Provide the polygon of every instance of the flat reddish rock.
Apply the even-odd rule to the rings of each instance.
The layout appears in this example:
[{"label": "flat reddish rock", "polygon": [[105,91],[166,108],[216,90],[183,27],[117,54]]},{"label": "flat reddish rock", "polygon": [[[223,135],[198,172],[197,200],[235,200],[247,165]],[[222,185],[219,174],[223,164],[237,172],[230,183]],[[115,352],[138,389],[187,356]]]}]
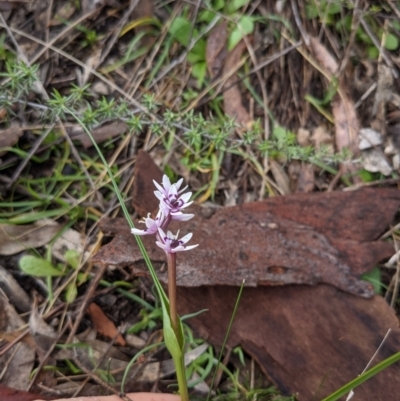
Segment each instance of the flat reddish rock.
[{"label": "flat reddish rock", "polygon": [[[367,189],[354,192],[345,192],[338,194],[307,194],[269,199],[263,202],[256,202],[234,207],[220,208],[210,218],[203,208],[196,206],[190,210],[196,217],[184,224],[171,224],[170,229],[175,233],[180,227],[183,233],[194,232],[192,243],[200,243],[199,247],[189,252],[179,253],[177,282],[179,286],[226,285],[240,286],[244,278],[247,286],[302,284],[314,285],[320,283],[330,284],[344,291],[364,297],[373,296],[373,290],[370,284],[359,279],[359,275],[368,271],[377,263],[393,254],[393,245],[380,241],[374,241],[391,222],[400,204],[400,191],[387,189]],[[124,219],[107,219],[100,225],[105,234],[115,236],[112,242],[103,247],[93,260],[98,263],[129,267],[138,275],[147,274],[147,269],[142,262],[142,256]],[[165,262],[164,252],[155,245],[154,236],[144,236],[143,240],[150,257],[157,269]],[[166,283],[166,272],[159,272],[159,278]]]}]

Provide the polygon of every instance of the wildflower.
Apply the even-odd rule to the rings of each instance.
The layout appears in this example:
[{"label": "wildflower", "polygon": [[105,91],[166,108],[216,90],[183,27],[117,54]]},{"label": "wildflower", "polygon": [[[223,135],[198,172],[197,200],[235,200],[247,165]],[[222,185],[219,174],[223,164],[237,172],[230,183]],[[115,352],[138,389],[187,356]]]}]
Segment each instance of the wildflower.
[{"label": "wildflower", "polygon": [[154,181],[153,181],[158,190],[154,192],[156,196],[160,201],[160,208],[163,209],[164,213],[174,215],[179,217],[174,219],[178,220],[180,215],[177,214],[183,209],[189,206],[192,202],[188,202],[192,194],[193,193],[189,192],[184,194],[181,193],[188,187],[179,190],[182,183],[184,179],[180,179],[176,184],[171,184],[169,179],[165,174],[163,177],[163,186]]},{"label": "wildflower", "polygon": [[163,211],[160,209],[155,219],[150,218],[150,213],[148,213],[148,215],[144,220],[139,222],[146,224],[146,228],[142,230],[135,228],[131,228],[131,233],[137,235],[145,235],[156,234],[164,222],[165,218]]},{"label": "wildflower", "polygon": [[[175,186],[177,191],[178,191],[183,182],[183,178],[180,179],[177,183],[173,184],[172,185],[168,177],[164,173],[162,180],[162,186],[158,184],[154,179],[153,182],[157,188],[159,193],[166,197],[168,196],[168,193],[171,186]],[[180,191],[181,192],[183,192],[187,187],[187,186]],[[155,195],[159,198],[159,196]]]},{"label": "wildflower", "polygon": [[169,253],[175,253],[181,251],[186,251],[194,248],[198,246],[198,244],[188,246],[184,245],[192,238],[192,233],[187,234],[179,240],[178,238],[179,232],[174,236],[169,230],[166,235],[162,228],[160,228],[158,230],[158,236],[157,236],[159,240],[156,241],[156,244],[166,252]]}]

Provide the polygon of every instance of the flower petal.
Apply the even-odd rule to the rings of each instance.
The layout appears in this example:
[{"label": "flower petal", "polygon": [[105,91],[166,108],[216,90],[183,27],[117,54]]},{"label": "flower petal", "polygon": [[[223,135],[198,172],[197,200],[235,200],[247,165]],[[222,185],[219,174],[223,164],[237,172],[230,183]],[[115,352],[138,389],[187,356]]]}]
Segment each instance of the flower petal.
[{"label": "flower petal", "polygon": [[159,233],[161,238],[163,239],[167,237],[167,236],[161,227],[159,227],[158,230]]},{"label": "flower petal", "polygon": [[166,191],[168,192],[171,186],[171,184],[170,180],[167,175],[164,174],[162,180],[163,186],[165,190]]},{"label": "flower petal", "polygon": [[156,245],[162,249],[167,252],[171,252],[171,250],[169,246],[165,244],[158,241],[154,242],[156,243]]},{"label": "flower petal", "polygon": [[179,212],[175,212],[177,213],[171,213],[171,216],[172,220],[181,221],[187,221],[194,217],[194,214],[186,214]]},{"label": "flower petal", "polygon": [[188,202],[188,201],[192,195],[192,192],[188,192],[186,193],[181,195],[180,198],[184,203]]},{"label": "flower petal", "polygon": [[150,233],[146,230],[141,230],[136,228],[132,228],[131,231],[132,234],[137,235],[149,235]]},{"label": "flower petal", "polygon": [[154,180],[153,181],[153,182],[156,187],[160,193],[165,193],[165,191],[163,187]]},{"label": "flower petal", "polygon": [[193,234],[191,233],[189,233],[187,234],[179,240],[182,244],[185,244],[192,238]]},{"label": "flower petal", "polygon": [[197,247],[200,244],[196,244],[196,245],[185,246],[181,245],[177,247],[171,249],[171,252],[174,253],[183,251],[187,251]]},{"label": "flower petal", "polygon": [[183,182],[183,178],[181,178],[181,179],[177,181],[174,185],[175,185],[177,190],[179,190],[179,189]]},{"label": "flower petal", "polygon": [[193,203],[193,201],[189,201],[191,202],[188,202],[184,204],[179,208],[182,209],[183,209],[189,206]]}]

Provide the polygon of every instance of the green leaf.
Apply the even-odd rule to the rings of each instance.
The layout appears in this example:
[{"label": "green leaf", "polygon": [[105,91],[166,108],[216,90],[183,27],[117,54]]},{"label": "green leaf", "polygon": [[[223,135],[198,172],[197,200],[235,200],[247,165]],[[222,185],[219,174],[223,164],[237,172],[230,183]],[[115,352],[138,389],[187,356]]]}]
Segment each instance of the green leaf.
[{"label": "green leaf", "polygon": [[361,27],[359,27],[356,32],[356,34],[359,39],[367,44],[372,45],[373,43],[369,35],[366,33],[364,31]]},{"label": "green leaf", "polygon": [[254,31],[254,20],[252,17],[248,16],[244,15],[246,16],[241,17],[236,26],[229,37],[228,42],[228,49],[229,51],[235,48],[238,43],[242,40],[242,38],[250,34]]},{"label": "green leaf", "polygon": [[204,61],[203,61],[196,63],[193,67],[192,71],[192,75],[197,79],[198,85],[200,88],[202,85],[206,74],[207,68],[207,63]]},{"label": "green leaf", "polygon": [[381,275],[381,271],[378,267],[374,267],[372,270],[362,275],[362,279],[367,281],[371,283],[373,285],[375,293],[380,294],[381,294],[382,284]]},{"label": "green leaf", "polygon": [[77,269],[79,265],[80,257],[80,253],[76,250],[72,249],[70,249],[66,251],[64,257],[67,262],[72,268]]},{"label": "green leaf", "polygon": [[387,34],[386,37],[385,44],[385,48],[388,50],[396,50],[399,46],[399,41],[397,37],[395,35],[391,34]]},{"label": "green leaf", "polygon": [[200,22],[204,22],[208,24],[213,20],[216,14],[213,11],[209,10],[201,10],[197,19],[198,24]]},{"label": "green leaf", "polygon": [[174,38],[176,40],[183,45],[186,46],[189,44],[190,36],[192,30],[191,25],[189,21],[182,17],[176,17],[170,26],[169,31],[170,33]]},{"label": "green leaf", "polygon": [[335,25],[336,30],[340,31],[342,29],[349,31],[350,31],[352,24],[352,17],[349,15],[345,16],[345,17],[338,20]]},{"label": "green leaf", "polygon": [[45,277],[52,277],[63,276],[64,274],[63,272],[57,269],[48,261],[44,259],[34,256],[26,255],[28,256],[23,256],[20,260],[19,264],[22,271],[27,274],[32,276]]},{"label": "green leaf", "polygon": [[394,20],[392,20],[391,25],[395,30],[400,31],[400,21]]},{"label": "green leaf", "polygon": [[379,55],[379,51],[373,44],[372,46],[368,46],[367,50],[367,54],[369,59],[374,59],[372,60],[378,59]]},{"label": "green leaf", "polygon": [[286,141],[287,137],[287,132],[288,132],[285,128],[278,126],[274,126],[273,131],[273,135],[278,141],[282,141],[282,142]]},{"label": "green leaf", "polygon": [[225,0],[215,0],[213,4],[213,7],[212,8],[217,11],[223,9],[225,5]]},{"label": "green leaf", "polygon": [[72,283],[68,284],[65,294],[65,299],[67,303],[71,303],[74,302],[78,294],[78,291],[75,282],[70,282]]},{"label": "green leaf", "polygon": [[331,3],[329,7],[328,5],[327,12],[328,14],[333,15],[337,14],[341,12],[341,8],[340,4],[335,3]]},{"label": "green leaf", "polygon": [[228,3],[228,14],[232,14],[244,6],[250,1],[248,0],[233,0]]},{"label": "green leaf", "polygon": [[379,176],[379,174],[370,172],[364,169],[363,169],[358,172],[358,176],[360,177],[363,182],[372,182],[377,180]]},{"label": "green leaf", "polygon": [[201,61],[205,61],[206,55],[206,41],[203,39],[199,39],[196,43],[192,49],[188,54],[187,59],[191,64],[194,64]]},{"label": "green leaf", "polygon": [[305,9],[306,13],[307,20],[308,19],[313,19],[318,17],[318,11],[315,4],[308,4]]}]

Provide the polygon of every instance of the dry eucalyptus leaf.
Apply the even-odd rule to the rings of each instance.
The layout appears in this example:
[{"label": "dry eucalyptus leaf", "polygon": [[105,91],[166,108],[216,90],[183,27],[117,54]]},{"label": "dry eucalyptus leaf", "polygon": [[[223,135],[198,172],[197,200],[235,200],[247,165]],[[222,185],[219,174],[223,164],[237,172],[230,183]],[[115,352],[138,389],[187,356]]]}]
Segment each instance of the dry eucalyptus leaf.
[{"label": "dry eucalyptus leaf", "polygon": [[0,267],[0,287],[4,292],[7,296],[13,306],[18,310],[22,312],[27,312],[31,310],[31,301],[25,291],[21,287],[8,270],[1,266]]},{"label": "dry eucalyptus leaf", "polygon": [[[101,143],[109,139],[113,138],[122,134],[127,131],[127,126],[124,122],[120,121],[116,121],[104,124],[101,126],[93,129],[92,134],[97,144]],[[88,135],[79,128],[75,132],[71,134],[71,138],[80,142],[85,149],[89,148],[93,145],[91,140]]]},{"label": "dry eucalyptus leaf", "polygon": [[37,394],[30,392],[17,390],[13,388],[8,387],[0,383],[0,401],[29,401],[44,400],[42,401],[49,400],[55,400],[58,398],[54,396],[43,395]]},{"label": "dry eucalyptus leaf", "polygon": [[[2,372],[1,382],[5,385],[18,390],[25,390],[32,370],[34,365],[35,357],[35,351],[28,342],[18,342],[6,352],[0,355],[0,372]],[[0,332],[14,332],[26,324],[19,316],[12,305],[9,302],[4,292],[0,288]]]},{"label": "dry eucalyptus leaf", "polygon": [[19,126],[14,124],[10,126],[10,127],[6,129],[0,130],[0,156],[4,155],[7,151],[1,149],[4,148],[11,147],[18,142],[19,138],[23,133],[23,132]]},{"label": "dry eucalyptus leaf", "polygon": [[359,133],[360,137],[359,148],[361,150],[363,150],[375,147],[380,145],[383,143],[382,136],[380,133],[370,128],[362,128]]},{"label": "dry eucalyptus leaf", "polygon": [[91,303],[88,308],[88,313],[97,331],[101,334],[111,339],[115,339],[115,344],[118,345],[125,346],[126,342],[122,336],[118,331],[113,322],[109,319],[98,305],[94,303]]},{"label": "dry eucalyptus leaf", "polygon": [[[82,235],[77,231],[73,229],[69,229],[66,231],[54,241],[52,252],[54,257],[64,262],[67,262],[65,255],[67,251],[76,251],[77,254],[81,255],[83,251],[84,247],[84,239]],[[88,259],[90,254],[87,250],[84,255],[84,260]]]},{"label": "dry eucalyptus leaf", "polygon": [[392,171],[392,167],[385,156],[382,150],[375,148],[371,148],[373,149],[368,149],[363,151],[363,155],[362,162],[364,169],[371,172],[379,172],[386,176],[390,175]]},{"label": "dry eucalyptus leaf", "polygon": [[226,59],[223,71],[223,75],[230,76],[225,82],[223,96],[224,102],[223,102],[225,114],[234,119],[237,124],[243,127],[249,127],[252,122],[250,115],[243,105],[241,92],[238,85],[234,84],[237,79],[237,74],[232,74],[232,70],[238,67],[243,52],[246,48],[246,43],[242,40],[229,54]]},{"label": "dry eucalyptus leaf", "polygon": [[[341,150],[345,148],[349,149],[352,153],[355,159],[359,154],[358,143],[359,122],[355,110],[354,103],[348,92],[348,87],[342,76],[338,83],[338,92],[334,97],[332,101],[332,112],[334,117],[335,131],[335,140],[337,149]],[[338,64],[336,60],[320,42],[315,38],[310,38],[310,43],[313,54],[319,63],[334,77],[338,71]],[[356,165],[342,165],[342,169],[348,170],[352,172],[357,171]]]},{"label": "dry eucalyptus leaf", "polygon": [[29,324],[30,333],[40,350],[44,353],[53,345],[57,337],[57,335],[53,327],[47,324],[39,313],[37,308],[36,299],[35,301],[30,315]]},{"label": "dry eucalyptus leaf", "polygon": [[[373,365],[399,351],[400,347],[400,332],[397,319],[394,312],[379,295],[367,300],[352,296],[327,285],[319,285],[314,287],[294,286],[244,289],[228,341],[229,345],[233,347],[239,344],[257,361],[264,372],[287,397],[294,393],[299,401],[321,400],[360,374],[366,366],[390,327],[394,329],[374,361]],[[221,345],[238,295],[238,288],[223,286],[206,286],[197,288],[178,288],[179,314],[191,313],[206,308],[207,312],[190,320],[191,327],[203,338],[215,345]],[[357,388],[352,401],[385,401],[393,399],[393,394],[397,394],[400,387],[400,364],[396,363],[384,370]]]},{"label": "dry eucalyptus leaf", "polygon": [[132,205],[140,216],[144,217],[153,212],[158,208],[159,201],[154,195],[155,188],[153,181],[161,182],[162,178],[162,174],[160,170],[149,155],[144,150],[139,150],[136,160],[134,174],[135,172],[135,179],[132,191]]},{"label": "dry eucalyptus leaf", "polygon": [[217,24],[211,31],[209,35],[207,40],[206,51],[206,56],[207,68],[211,77],[212,78],[219,74],[221,69],[227,53],[226,48],[227,41],[228,37],[228,21],[224,19]]},{"label": "dry eucalyptus leaf", "polygon": [[0,255],[12,255],[30,248],[37,248],[45,245],[50,242],[62,227],[57,223],[47,219],[45,220],[39,220],[33,224],[23,225],[0,224]]}]

